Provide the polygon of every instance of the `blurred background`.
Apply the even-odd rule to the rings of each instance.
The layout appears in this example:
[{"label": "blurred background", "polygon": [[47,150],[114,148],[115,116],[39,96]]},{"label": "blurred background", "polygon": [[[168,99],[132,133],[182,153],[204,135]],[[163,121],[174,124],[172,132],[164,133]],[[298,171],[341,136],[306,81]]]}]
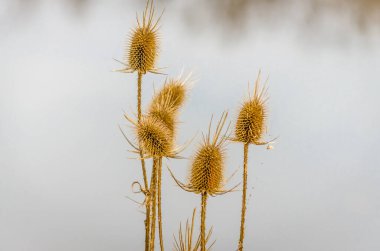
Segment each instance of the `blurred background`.
[{"label": "blurred background", "polygon": [[[248,82],[252,86],[261,68],[263,79],[269,78],[268,127],[267,140],[279,136],[272,150],[254,146],[250,148],[249,173],[249,198],[247,218],[246,250],[275,251],[337,251],[380,251],[380,156],[380,108],[380,0],[189,0],[156,0],[157,11],[165,10],[160,29],[161,50],[158,64],[170,76],[192,72],[194,81],[188,101],[181,115],[178,144],[182,144],[194,136],[199,135],[182,155],[191,157],[200,139],[200,132],[206,130],[212,113],[217,117],[225,110],[230,111],[230,121],[235,120],[239,106],[248,95]],[[70,251],[142,250],[144,245],[143,208],[128,198],[142,202],[142,195],[132,193],[131,182],[141,179],[140,166],[119,131],[119,124],[132,138],[133,132],[122,113],[134,114],[136,103],[136,75],[111,72],[122,66],[113,59],[123,59],[128,34],[135,25],[135,15],[144,9],[145,1],[129,0],[100,1],[90,0],[0,0],[0,251]],[[236,192],[209,199],[207,225],[214,227],[212,239],[217,241],[213,250],[235,250],[239,235],[241,193]],[[190,217],[194,206],[199,208],[200,197],[180,190],[164,169],[163,184],[163,206],[166,249],[172,250],[173,234],[177,234],[180,222]],[[229,143],[226,170],[228,175],[241,168],[226,187],[236,185],[241,175],[243,145]],[[148,104],[153,91],[162,85],[166,76],[147,74],[143,81],[143,103]],[[165,160],[180,180],[186,180],[190,161],[186,160]]]}]

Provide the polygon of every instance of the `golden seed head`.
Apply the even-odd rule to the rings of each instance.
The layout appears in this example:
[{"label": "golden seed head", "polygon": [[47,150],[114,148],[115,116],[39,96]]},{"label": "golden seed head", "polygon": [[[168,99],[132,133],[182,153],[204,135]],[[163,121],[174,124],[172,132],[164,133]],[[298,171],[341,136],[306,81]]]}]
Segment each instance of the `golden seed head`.
[{"label": "golden seed head", "polygon": [[266,91],[265,87],[259,90],[259,76],[255,84],[254,94],[252,98],[251,98],[243,104],[240,110],[237,120],[235,128],[235,140],[246,143],[250,143],[257,144],[261,139],[265,130],[266,109],[265,104],[267,99],[266,95]]},{"label": "golden seed head", "polygon": [[224,150],[224,144],[226,140],[226,135],[228,128],[223,136],[221,133],[227,117],[227,113],[224,113],[221,118],[218,124],[212,139],[210,137],[210,131],[211,123],[210,121],[209,131],[207,135],[203,137],[203,142],[201,146],[194,156],[190,172],[190,185],[193,191],[197,193],[201,193],[205,192],[209,194],[214,194],[218,192],[222,186],[223,179],[224,175],[224,161],[225,157]]},{"label": "golden seed head", "polygon": [[193,161],[191,171],[190,182],[194,190],[201,192],[213,193],[214,191],[218,191],[222,185],[223,179],[223,171],[224,157],[222,149],[220,147],[208,144],[201,147],[196,154]]},{"label": "golden seed head", "polygon": [[187,88],[185,86],[185,82],[178,80],[168,80],[164,85],[160,91],[155,94],[150,105],[148,109],[148,115],[162,121],[167,127],[171,132],[173,140],[174,140],[175,131],[176,127],[177,114],[180,108],[183,104],[185,100]]},{"label": "golden seed head", "polygon": [[128,60],[129,66],[132,71],[137,71],[141,73],[145,73],[154,69],[157,56],[158,52],[158,42],[157,35],[155,31],[149,29],[149,27],[139,27],[134,30],[131,38],[130,43],[128,54]]},{"label": "golden seed head", "polygon": [[128,63],[128,67],[125,71],[132,72],[137,71],[144,74],[149,71],[156,72],[155,65],[157,59],[158,53],[158,37],[157,32],[159,19],[155,22],[153,22],[154,15],[155,9],[154,11],[153,0],[148,0],[143,16],[141,21],[137,18],[138,25],[132,32],[126,53],[126,59]]},{"label": "golden seed head", "polygon": [[175,113],[176,112],[181,108],[184,103],[186,96],[187,89],[185,85],[185,81],[174,79],[170,79],[169,81],[165,82],[164,86],[162,88],[153,98],[151,105],[151,109],[154,109],[154,107],[160,106],[164,108],[164,109],[171,110]]},{"label": "golden seed head", "polygon": [[253,143],[258,142],[261,138],[264,131],[265,113],[265,109],[263,105],[259,103],[254,100],[251,100],[244,103],[239,113],[235,129],[235,135],[237,140],[241,142],[249,143]]},{"label": "golden seed head", "polygon": [[137,138],[140,146],[144,154],[155,157],[161,157],[170,155],[173,146],[173,142],[171,133],[161,120],[149,116],[143,118],[137,126]]}]

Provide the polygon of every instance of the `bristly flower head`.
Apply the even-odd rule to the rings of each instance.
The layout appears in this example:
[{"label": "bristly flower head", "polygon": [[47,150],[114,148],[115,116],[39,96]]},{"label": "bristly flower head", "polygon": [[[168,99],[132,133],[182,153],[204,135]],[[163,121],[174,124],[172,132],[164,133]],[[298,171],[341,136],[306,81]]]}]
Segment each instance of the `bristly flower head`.
[{"label": "bristly flower head", "polygon": [[139,154],[141,150],[143,154],[143,158],[161,157],[174,158],[182,158],[178,154],[187,146],[175,146],[172,132],[163,121],[155,116],[147,115],[143,116],[139,123],[137,122],[125,114],[124,116],[132,125],[135,130],[135,134],[138,142],[137,146],[127,137],[121,128],[120,129],[124,137],[130,145],[135,149],[130,152]]},{"label": "bristly flower head", "polygon": [[166,109],[172,110],[173,112],[177,112],[181,108],[184,103],[186,99],[188,87],[188,83],[190,75],[185,78],[170,79],[165,81],[164,85],[160,91],[154,95],[153,99],[149,108],[154,110],[155,106],[162,106]]},{"label": "bristly flower head", "polygon": [[235,137],[232,141],[236,141],[251,144],[261,145],[267,143],[261,141],[263,135],[265,131],[266,109],[267,93],[267,89],[265,86],[260,88],[260,72],[255,83],[253,97],[249,97],[247,101],[243,103],[238,116],[235,128]]},{"label": "bristly flower head", "polygon": [[224,145],[226,141],[226,134],[228,133],[229,125],[222,136],[222,132],[228,113],[224,113],[218,123],[213,137],[211,138],[210,132],[211,128],[211,122],[210,122],[208,134],[203,137],[203,142],[193,158],[192,164],[190,172],[189,184],[186,185],[180,182],[172,175],[177,184],[183,189],[190,192],[198,193],[206,193],[210,195],[216,195],[223,194],[230,191],[222,191],[224,178],[224,161],[225,163]]},{"label": "bristly flower head", "polygon": [[162,87],[160,91],[155,94],[149,106],[148,111],[148,116],[150,116],[160,120],[165,124],[172,133],[174,138],[175,131],[179,109],[181,108],[185,101],[188,89],[186,85],[187,79],[180,79],[171,79],[165,82],[164,86]]},{"label": "bristly flower head", "polygon": [[140,146],[144,154],[149,156],[156,157],[161,157],[170,155],[173,147],[172,143],[173,143],[172,137],[170,132],[168,129],[161,121],[148,116],[143,118],[137,126],[136,129],[137,138]]},{"label": "bristly flower head", "polygon": [[197,152],[193,160],[192,166],[191,168],[190,183],[193,189],[198,193],[207,192],[208,194],[212,194],[216,191],[219,191],[222,184],[223,178],[224,160],[224,156],[223,149],[216,145],[209,144],[205,144],[200,147]]},{"label": "bristly flower head", "polygon": [[161,15],[156,21],[152,20],[154,19],[155,10],[153,4],[153,0],[148,0],[141,21],[137,16],[137,27],[132,31],[128,45],[126,50],[125,59],[125,63],[122,63],[127,67],[118,71],[122,72],[131,73],[136,71],[143,74],[147,72],[158,73],[155,64],[157,59],[158,53],[158,25]]}]

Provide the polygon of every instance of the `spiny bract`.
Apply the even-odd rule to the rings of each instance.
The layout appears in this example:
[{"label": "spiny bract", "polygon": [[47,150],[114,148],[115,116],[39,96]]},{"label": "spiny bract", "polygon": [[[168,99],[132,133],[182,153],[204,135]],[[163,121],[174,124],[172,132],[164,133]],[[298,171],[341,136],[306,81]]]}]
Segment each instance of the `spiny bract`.
[{"label": "spiny bract", "polygon": [[265,130],[266,109],[265,104],[267,99],[266,95],[266,91],[265,87],[259,90],[259,76],[255,84],[254,94],[252,98],[251,98],[243,104],[240,110],[237,120],[235,128],[235,140],[246,143],[260,144],[261,139]]},{"label": "spiny bract", "polygon": [[149,71],[150,72],[156,72],[155,65],[156,60],[158,55],[158,43],[157,26],[159,19],[153,24],[154,13],[153,0],[150,1],[148,0],[146,8],[143,14],[142,23],[137,18],[138,26],[133,30],[126,53],[128,65],[127,69],[124,71],[131,72],[137,71],[140,73],[144,74]]},{"label": "spiny bract", "polygon": [[201,192],[213,193],[214,191],[218,191],[222,185],[223,179],[223,175],[224,157],[222,149],[218,146],[208,144],[202,146],[198,151],[195,156],[192,164],[190,182],[194,190]]},{"label": "spiny bract", "polygon": [[168,129],[161,121],[149,116],[143,118],[137,126],[136,131],[137,129],[137,136],[139,144],[144,154],[153,157],[161,157],[170,155],[173,145],[172,135]]}]

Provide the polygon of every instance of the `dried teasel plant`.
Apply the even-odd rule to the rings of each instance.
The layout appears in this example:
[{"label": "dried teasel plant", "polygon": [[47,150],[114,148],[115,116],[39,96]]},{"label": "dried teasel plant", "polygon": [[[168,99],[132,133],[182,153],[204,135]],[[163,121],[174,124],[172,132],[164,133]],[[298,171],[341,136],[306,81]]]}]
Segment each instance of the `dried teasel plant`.
[{"label": "dried teasel plant", "polygon": [[[142,76],[148,72],[154,73],[158,73],[158,70],[155,66],[158,55],[158,35],[159,23],[161,16],[155,20],[155,9],[153,4],[153,0],[147,0],[146,6],[141,19],[136,15],[137,26],[132,30],[125,54],[125,58],[124,62],[120,62],[126,67],[115,71],[129,73],[137,72],[137,104],[138,122],[140,122],[142,115],[141,109],[142,85]],[[150,230],[150,222],[149,203],[146,203],[146,218],[144,222],[145,226],[145,250],[149,250],[148,238]],[[143,190],[146,197],[148,194],[148,181],[143,153],[139,152],[144,183],[144,187]]]},{"label": "dried teasel plant", "polygon": [[[178,240],[174,235],[174,250],[177,251],[197,251],[200,249],[201,243],[201,235],[199,234],[197,239],[195,243],[193,242],[194,228],[196,209],[195,210],[194,208],[192,216],[191,221],[190,223],[188,219],[186,222],[185,228],[186,229],[182,230],[182,224],[180,224],[180,226],[178,234]],[[205,238],[206,246],[209,241],[211,237],[212,233],[212,227],[211,227],[208,232]],[[210,251],[213,246],[216,242],[214,240],[205,250]]]},{"label": "dried teasel plant", "polygon": [[[160,125],[162,130],[170,134],[165,137],[170,140],[172,145],[174,144],[174,140],[179,110],[183,105],[187,95],[187,82],[189,77],[183,79],[180,77],[177,79],[170,79],[165,81],[164,85],[153,97],[149,107],[147,116]],[[162,219],[162,173],[162,157],[171,157],[173,156],[171,152],[167,152],[159,157],[159,163],[158,168],[156,171],[156,175],[152,174],[156,180],[153,184],[157,186],[153,189],[157,191],[157,205],[158,213],[159,235],[161,251],[164,247]]]},{"label": "dried teasel plant", "polygon": [[151,179],[149,190],[149,197],[145,202],[150,205],[146,213],[151,215],[149,222],[150,223],[149,232],[150,237],[148,248],[154,249],[156,210],[157,207],[160,244],[161,250],[164,250],[162,223],[161,191],[162,177],[162,157],[177,158],[177,154],[182,150],[174,147],[174,133],[176,129],[177,121],[177,117],[179,113],[179,109],[183,106],[188,90],[188,81],[189,77],[185,78],[178,78],[165,81],[164,85],[154,96],[148,108],[147,115],[142,118],[140,122],[135,122],[127,116],[125,117],[134,125],[139,148],[133,144],[126,138],[135,149],[136,154],[141,151],[143,158],[153,158],[153,163]]},{"label": "dried teasel plant", "polygon": [[200,230],[201,234],[201,250],[206,251],[206,237],[205,233],[206,225],[205,226],[206,215],[207,199],[208,195],[214,196],[224,194],[233,190],[235,187],[229,190],[223,190],[225,152],[224,147],[227,137],[229,126],[227,128],[224,134],[222,134],[223,127],[227,119],[228,113],[223,113],[218,123],[213,137],[211,139],[211,128],[212,118],[210,122],[207,135],[203,137],[203,141],[193,159],[190,171],[190,176],[189,183],[185,184],[179,181],[169,169],[174,180],[183,190],[201,195],[201,226]]},{"label": "dried teasel plant", "polygon": [[238,246],[239,251],[243,250],[245,225],[247,182],[248,170],[247,171],[248,157],[248,152],[249,144],[262,145],[270,143],[262,141],[262,138],[265,131],[265,122],[267,115],[266,103],[268,99],[266,85],[260,88],[260,71],[256,80],[254,89],[253,96],[249,96],[248,100],[243,103],[240,109],[235,127],[235,136],[230,140],[234,141],[244,143],[244,157],[243,164],[244,168],[243,173],[243,189],[242,200],[241,219],[240,234]]},{"label": "dried teasel plant", "polygon": [[[139,148],[134,144],[124,135],[131,146],[135,149],[134,153],[142,153],[143,158],[153,158],[153,164],[150,184],[147,197],[144,204],[148,205],[147,212],[150,224],[148,233],[149,239],[147,246],[147,250],[154,250],[155,240],[155,235],[157,211],[158,199],[160,202],[160,197],[158,197],[158,187],[161,187],[161,181],[162,157],[175,157],[179,151],[179,148],[174,147],[174,143],[172,133],[162,121],[156,118],[149,116],[143,116],[140,122],[136,122],[126,115],[125,116],[134,127]],[[164,248],[162,234],[162,227],[160,227],[160,246],[162,251]],[[159,226],[161,226],[161,214],[159,218]],[[159,214],[162,208],[159,208]]]},{"label": "dried teasel plant", "polygon": [[[136,16],[137,24],[131,33],[125,53],[124,61],[120,62],[125,66],[116,72],[131,73],[137,72],[137,122],[125,115],[135,128],[136,144],[132,143],[122,131],[123,135],[134,149],[132,152],[139,154],[144,183],[134,182],[132,186],[137,184],[140,190],[145,196],[144,202],[146,211],[145,226],[145,251],[154,250],[156,231],[156,217],[158,220],[160,250],[164,251],[164,246],[162,222],[161,190],[162,182],[162,158],[179,158],[178,154],[182,149],[175,146],[175,139],[177,128],[179,111],[186,99],[188,78],[167,79],[162,89],[154,95],[145,115],[142,114],[142,78],[147,72],[161,74],[156,66],[157,59],[159,54],[159,39],[158,35],[159,25],[162,14],[156,19],[155,15],[154,0],[147,0],[146,6],[141,18]],[[229,125],[224,133],[222,133],[228,114],[223,113],[212,136],[211,131],[212,118],[207,133],[203,138],[203,142],[193,158],[188,183],[184,184],[177,180],[169,169],[172,176],[177,184],[184,190],[201,195],[201,220],[199,236],[194,244],[193,239],[195,211],[194,209],[191,225],[187,222],[184,233],[180,225],[178,242],[175,238],[175,250],[185,251],[210,250],[213,244],[206,248],[207,243],[211,235],[212,229],[206,234],[206,215],[207,199],[209,195],[214,196],[223,194],[234,190],[237,186],[229,190],[224,190],[224,168],[225,156],[224,147],[227,138],[244,144],[244,164],[242,205],[240,235],[238,250],[243,250],[246,203],[248,148],[250,144],[263,145],[271,142],[261,141],[265,130],[267,91],[265,87],[259,87],[260,73],[255,84],[253,96],[243,103],[238,116],[235,128],[235,134],[233,138],[227,137]],[[150,182],[148,180],[145,164],[145,158],[153,158],[152,172]]]}]

